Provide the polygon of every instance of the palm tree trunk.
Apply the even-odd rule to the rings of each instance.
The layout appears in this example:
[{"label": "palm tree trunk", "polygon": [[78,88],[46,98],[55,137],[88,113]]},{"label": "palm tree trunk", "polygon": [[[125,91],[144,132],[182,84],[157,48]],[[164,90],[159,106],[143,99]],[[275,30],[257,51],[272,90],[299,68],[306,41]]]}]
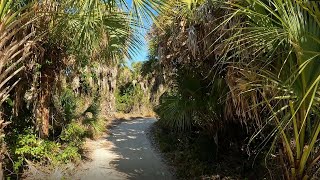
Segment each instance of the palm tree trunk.
[{"label": "palm tree trunk", "polygon": [[117,67],[118,66],[108,67],[105,65],[101,65],[100,74],[101,83],[100,81],[101,104],[101,115],[105,117],[112,115],[115,111],[115,97],[116,83],[117,71]]},{"label": "palm tree trunk", "polygon": [[44,70],[44,72],[41,78],[40,86],[41,88],[38,99],[39,99],[39,102],[37,108],[36,118],[38,122],[38,126],[40,133],[40,137],[43,138],[47,138],[49,137],[50,115],[50,109],[51,95],[52,87],[54,80],[53,72],[48,68],[49,69]]},{"label": "palm tree trunk", "polygon": [[49,109],[48,102],[50,100],[48,92],[46,90],[42,90],[40,97],[39,106],[38,112],[37,112],[39,116],[38,115],[40,122],[40,137],[43,138],[47,138],[49,135],[49,115],[50,113]]}]

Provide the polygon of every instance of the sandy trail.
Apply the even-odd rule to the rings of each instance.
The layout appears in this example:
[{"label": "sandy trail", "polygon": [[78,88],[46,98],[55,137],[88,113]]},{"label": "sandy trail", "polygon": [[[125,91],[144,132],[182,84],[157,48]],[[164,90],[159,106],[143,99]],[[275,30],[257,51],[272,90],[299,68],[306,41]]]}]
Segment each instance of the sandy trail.
[{"label": "sandy trail", "polygon": [[102,179],[113,180],[140,179],[138,180],[160,180],[162,179],[167,180],[174,179],[172,174],[170,173],[169,169],[161,159],[159,155],[153,148],[147,134],[151,126],[156,120],[153,118],[141,118],[129,121],[125,121],[116,125],[110,130],[111,132],[109,136],[105,136],[95,141],[89,141],[87,144],[87,148],[89,152],[91,161],[86,162],[81,168],[79,172],[75,174],[75,179],[88,180],[98,180]]}]

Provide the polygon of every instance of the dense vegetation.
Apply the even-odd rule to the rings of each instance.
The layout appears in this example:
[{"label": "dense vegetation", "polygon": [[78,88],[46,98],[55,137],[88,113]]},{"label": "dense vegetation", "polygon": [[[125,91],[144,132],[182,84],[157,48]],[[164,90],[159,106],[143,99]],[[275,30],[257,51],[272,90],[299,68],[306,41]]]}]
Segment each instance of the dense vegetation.
[{"label": "dense vegetation", "polygon": [[[319,139],[320,127],[319,94],[320,71],[318,66],[320,47],[320,2],[305,0],[171,0],[133,0],[130,5],[124,0],[89,0],[67,1],[0,0],[0,177],[19,177],[31,167],[44,167],[50,169],[81,161],[83,138],[97,138],[105,129],[106,120],[115,112],[150,114],[153,107],[159,119],[154,133],[160,148],[177,168],[177,175],[183,179],[228,177],[239,179],[304,179],[319,178],[320,156]],[[154,23],[148,35],[149,45],[148,61],[141,63],[133,63],[130,68],[123,63],[138,52],[141,45],[141,31],[143,18],[152,19]]]},{"label": "dense vegetation", "polygon": [[[233,1],[205,0],[190,0],[186,1],[169,1],[170,9],[158,14],[158,26],[154,26],[150,33],[150,61],[162,67],[160,71],[166,78],[166,82],[170,88],[160,97],[160,104],[155,108],[160,119],[159,124],[165,133],[160,133],[160,147],[170,144],[176,139],[176,145],[169,150],[169,155],[175,152],[171,157],[175,164],[182,164],[182,172],[194,172],[181,174],[183,178],[198,177],[202,175],[213,175],[221,172],[213,167],[218,163],[233,162],[237,162],[240,156],[244,157],[236,167],[240,167],[245,171],[255,171],[254,176],[235,170],[237,175],[223,173],[223,176],[233,176],[233,178],[249,178],[258,179],[267,178],[302,179],[317,178],[319,171],[319,139],[320,125],[318,109],[319,81],[319,73],[317,63],[319,59],[319,29],[319,2],[303,0],[253,0]],[[200,140],[211,139],[210,143],[215,143],[217,147],[211,153],[217,152],[217,161],[209,157],[204,159],[215,162],[208,163],[202,159],[201,163],[207,163],[197,170],[197,166],[191,166],[192,163],[199,165],[200,154],[205,154],[207,146],[203,150],[198,150]],[[251,164],[254,170],[247,169],[246,164]],[[167,138],[169,132],[173,130],[177,131]],[[236,156],[233,161],[224,157]],[[184,158],[178,158],[180,153],[185,154]],[[233,167],[231,163],[221,168]],[[208,166],[215,170],[207,172]],[[261,169],[260,164],[266,167]]]},{"label": "dense vegetation", "polygon": [[[7,176],[20,178],[23,173],[34,167],[49,172],[62,167],[68,163],[78,163],[82,157],[82,145],[85,138],[97,138],[105,129],[106,120],[115,112],[115,98],[118,64],[128,58],[137,53],[141,43],[139,29],[144,27],[140,21],[141,17],[150,16],[157,11],[152,8],[161,3],[156,1],[133,1],[128,4],[123,0],[110,0],[106,1],[94,0],[65,1],[1,0],[0,5],[0,120],[0,141],[1,145],[0,158],[0,180]],[[24,173],[29,176],[32,173]]]}]

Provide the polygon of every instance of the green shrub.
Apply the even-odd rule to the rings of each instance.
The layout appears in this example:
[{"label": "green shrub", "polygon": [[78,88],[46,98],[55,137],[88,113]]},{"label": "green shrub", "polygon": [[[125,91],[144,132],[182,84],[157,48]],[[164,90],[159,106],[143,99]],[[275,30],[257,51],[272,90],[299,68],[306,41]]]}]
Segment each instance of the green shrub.
[{"label": "green shrub", "polygon": [[81,75],[80,78],[80,83],[81,81],[80,85],[83,92],[87,95],[91,94],[93,91],[93,89],[90,85],[89,80],[88,82],[88,77],[92,76],[90,75],[92,74],[87,74],[85,73]]},{"label": "green shrub", "polygon": [[76,109],[77,105],[76,97],[75,96],[73,92],[70,88],[65,88],[67,89],[64,89],[60,97],[61,105],[63,109],[64,114],[64,118],[68,121],[71,121],[74,117],[74,113]]},{"label": "green shrub", "polygon": [[157,113],[160,118],[159,122],[163,125],[167,127],[171,128],[175,130],[186,130],[190,129],[195,122],[194,121],[193,116],[194,112],[198,107],[197,102],[193,100],[189,101],[187,99],[183,99],[181,96],[177,95],[163,95],[160,100],[162,100],[161,101],[160,105],[155,108],[155,112]]},{"label": "green shrub", "polygon": [[160,104],[155,108],[155,112],[159,115],[160,119],[159,121],[164,125],[176,131],[185,131],[189,130],[193,127],[204,129],[209,133],[214,134],[222,123],[224,123],[224,113],[225,101],[221,101],[221,97],[225,96],[228,91],[228,86],[223,78],[216,77],[213,82],[203,78],[202,74],[191,74],[193,71],[186,69],[178,70],[179,74],[174,84],[177,88],[173,88],[168,92],[164,93],[160,98]]},{"label": "green shrub", "polygon": [[71,145],[79,148],[82,146],[82,142],[85,136],[85,128],[81,125],[79,123],[73,122],[69,124],[63,130],[61,134],[60,139],[65,142],[70,144]]},{"label": "green shrub", "polygon": [[29,131],[26,131],[28,132],[18,135],[18,136],[16,144],[14,151],[14,160],[15,158],[14,165],[14,169],[17,173],[24,163],[25,158],[26,159],[34,161],[32,162],[51,163],[55,163],[57,162],[55,158],[59,153],[61,148],[61,144],[56,142],[45,140],[38,139],[36,135]]},{"label": "green shrub", "polygon": [[80,161],[81,157],[81,155],[79,153],[79,148],[74,146],[68,145],[70,146],[68,146],[64,149],[63,149],[61,153],[59,153],[56,157],[56,161],[60,163],[64,163],[75,162]]},{"label": "green shrub", "polygon": [[19,171],[24,164],[26,159],[36,163],[56,165],[63,163],[67,163],[73,161],[78,161],[81,159],[80,150],[82,139],[79,137],[83,137],[84,131],[82,127],[72,122],[63,132],[62,140],[68,142],[68,144],[63,145],[58,142],[46,140],[43,140],[39,138],[34,134],[30,131],[26,131],[25,133],[18,135],[16,143],[14,147],[12,147],[14,156],[13,159],[14,159],[13,166],[15,172],[19,172]]},{"label": "green shrub", "polygon": [[16,155],[19,155],[24,158],[36,160],[40,160],[47,156],[46,152],[48,143],[47,143],[43,140],[38,139],[35,134],[23,134],[18,137],[17,146],[15,152]]},{"label": "green shrub", "polygon": [[122,95],[118,94],[116,96],[116,107],[117,111],[128,113],[131,111],[134,103],[132,97],[131,99],[131,95],[127,94]]},{"label": "green shrub", "polygon": [[91,138],[96,138],[100,136],[104,131],[106,126],[106,122],[105,119],[98,117],[93,116],[95,117],[91,118],[85,118],[82,123],[86,128],[86,135]]},{"label": "green shrub", "polygon": [[129,83],[123,86],[120,86],[116,93],[116,109],[121,112],[128,113],[134,110],[140,109],[139,108],[139,107],[148,103],[149,101],[145,96],[140,86],[141,85],[134,85],[131,83]]}]

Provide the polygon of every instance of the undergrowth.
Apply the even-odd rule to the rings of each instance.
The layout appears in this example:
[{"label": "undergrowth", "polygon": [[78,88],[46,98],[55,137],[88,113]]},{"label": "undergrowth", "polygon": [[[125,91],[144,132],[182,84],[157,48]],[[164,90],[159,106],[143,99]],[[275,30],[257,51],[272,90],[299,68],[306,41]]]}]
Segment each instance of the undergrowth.
[{"label": "undergrowth", "polygon": [[55,166],[71,162],[76,163],[81,159],[81,147],[82,139],[78,139],[74,138],[80,132],[74,128],[72,123],[70,125],[67,129],[63,131],[65,135],[59,140],[55,141],[45,140],[38,138],[36,134],[30,130],[27,130],[23,133],[16,136],[16,143],[9,146],[11,153],[12,157],[12,165],[15,172],[17,174],[23,169],[23,165],[28,161],[39,164],[42,166]]},{"label": "undergrowth", "polygon": [[265,176],[265,168],[261,168],[261,166],[256,166],[256,168],[252,170],[252,165],[253,161],[248,156],[235,146],[236,147],[230,147],[226,149],[224,146],[219,147],[215,144],[214,139],[198,130],[187,132],[174,132],[157,122],[153,128],[153,135],[159,149],[171,166],[175,167],[175,172],[178,179],[263,179]]},{"label": "undergrowth", "polygon": [[116,108],[118,112],[129,113],[134,113],[138,112],[142,113],[143,109],[144,108],[148,108],[149,104],[149,100],[146,95],[143,91],[140,86],[140,84],[134,84],[130,82],[124,85],[120,86],[116,92]]},{"label": "undergrowth", "polygon": [[[11,169],[15,172],[11,172],[10,177],[20,178],[20,174],[27,166],[28,162],[35,164],[39,167],[60,167],[69,163],[79,164],[83,154],[83,145],[86,138],[96,138],[105,130],[106,120],[100,117],[100,108],[99,97],[93,97],[93,102],[85,102],[85,97],[81,97],[75,96],[73,92],[67,87],[60,95],[56,96],[55,104],[55,108],[57,108],[56,117],[61,117],[61,119],[57,119],[55,126],[56,131],[48,139],[43,139],[39,137],[39,132],[35,129],[33,127],[32,121],[22,121],[25,125],[20,127],[16,125],[19,124],[20,119],[15,123],[13,127],[6,137],[7,146],[10,158],[7,159],[6,165],[7,169]],[[32,116],[28,117],[21,117],[19,118],[32,119]]]}]

